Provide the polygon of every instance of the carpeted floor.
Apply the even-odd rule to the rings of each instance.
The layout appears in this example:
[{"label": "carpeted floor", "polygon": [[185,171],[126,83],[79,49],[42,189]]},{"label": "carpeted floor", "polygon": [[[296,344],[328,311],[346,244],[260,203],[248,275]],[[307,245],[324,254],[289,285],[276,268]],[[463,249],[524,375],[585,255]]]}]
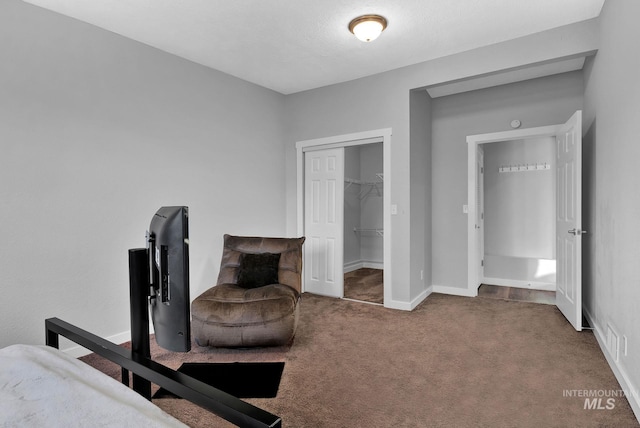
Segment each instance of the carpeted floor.
[{"label": "carpeted floor", "polygon": [[373,303],[382,304],[384,292],[383,287],[383,269],[362,268],[344,274],[344,297],[346,298]]},{"label": "carpeted floor", "polygon": [[[576,332],[554,306],[493,299],[471,298],[432,294],[412,312],[392,310],[380,306],[303,294],[299,328],[292,347],[264,349],[208,349],[196,347],[188,354],[176,354],[152,348],[154,360],[176,369],[184,361],[284,361],[285,365],[277,398],[246,400],[282,417],[284,427],[639,427],[626,398],[617,397],[612,409],[585,408],[585,398],[574,391],[610,394],[620,389],[591,331]],[[230,425],[196,406],[177,399],[156,399],[154,403],[193,427],[225,427]],[[115,377],[119,377],[119,370],[93,355],[82,359]]]}]

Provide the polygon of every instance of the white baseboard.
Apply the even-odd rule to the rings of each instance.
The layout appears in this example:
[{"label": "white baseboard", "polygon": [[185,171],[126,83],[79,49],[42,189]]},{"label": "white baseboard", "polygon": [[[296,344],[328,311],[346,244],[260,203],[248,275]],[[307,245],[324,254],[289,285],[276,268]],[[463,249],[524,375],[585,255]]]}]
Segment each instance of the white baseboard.
[{"label": "white baseboard", "polygon": [[453,295],[459,296],[470,297],[477,297],[477,289],[473,290],[469,290],[468,288],[463,288],[448,286],[437,285],[433,285],[433,292],[437,293]]},{"label": "white baseboard", "polygon": [[590,312],[583,306],[583,313],[588,322],[593,328],[593,332],[599,346],[621,387],[639,423],[640,421],[640,390],[630,379],[623,367],[619,365],[614,356],[608,351],[606,333],[604,333],[599,325],[595,321]]},{"label": "white baseboard", "polygon": [[365,268],[374,269],[384,270],[384,266],[383,262],[368,261],[364,261],[363,263],[363,267]]},{"label": "white baseboard", "polygon": [[[60,344],[62,345],[67,344],[72,345],[68,347],[61,350],[68,355],[75,358],[82,357],[93,352],[70,341],[64,337],[60,336]],[[131,340],[131,331],[127,331],[105,338],[107,340],[116,344],[120,344]]]},{"label": "white baseboard", "polygon": [[392,309],[396,309],[400,310],[411,311],[416,307],[430,295],[433,291],[432,287],[430,286],[409,302],[399,301],[388,299],[384,299],[384,307]]},{"label": "white baseboard", "polygon": [[345,263],[343,269],[344,273],[348,273],[362,268],[378,269],[383,270],[384,266],[383,262],[371,261],[360,260],[356,261]]},{"label": "white baseboard", "polygon": [[344,264],[344,273],[347,273],[360,269],[364,267],[361,260],[360,262],[359,260],[357,261],[349,262]]},{"label": "white baseboard", "polygon": [[557,286],[553,283],[545,282],[528,281],[508,279],[498,278],[484,277],[482,279],[482,283],[491,285],[513,287],[529,289],[548,291],[555,291]]}]

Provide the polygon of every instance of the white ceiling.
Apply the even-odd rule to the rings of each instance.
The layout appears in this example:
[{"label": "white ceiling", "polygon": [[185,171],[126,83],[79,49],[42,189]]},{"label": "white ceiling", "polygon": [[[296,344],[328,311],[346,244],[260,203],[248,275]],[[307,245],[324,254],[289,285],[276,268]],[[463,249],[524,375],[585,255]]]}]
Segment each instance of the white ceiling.
[{"label": "white ceiling", "polygon": [[[300,0],[23,0],[97,26],[187,59],[282,93],[288,94],[350,80],[531,34],[599,16],[604,0]],[[388,28],[376,41],[369,43],[360,42],[347,30],[348,23],[357,15],[378,13],[388,18]]]}]

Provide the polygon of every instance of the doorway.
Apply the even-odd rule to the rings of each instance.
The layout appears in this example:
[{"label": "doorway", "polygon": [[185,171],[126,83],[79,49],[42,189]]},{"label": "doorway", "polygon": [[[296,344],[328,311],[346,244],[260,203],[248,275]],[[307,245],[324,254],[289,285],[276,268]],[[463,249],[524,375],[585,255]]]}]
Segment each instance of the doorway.
[{"label": "doorway", "polygon": [[[344,244],[337,245],[336,237],[318,235],[314,224],[315,220],[309,216],[315,211],[320,214],[328,208],[344,205],[344,189],[347,185],[344,174],[344,150],[350,147],[377,144],[382,147],[382,172],[378,171],[385,180],[380,180],[382,208],[382,226],[378,240],[382,242],[383,300],[391,303],[391,252],[390,207],[391,195],[390,156],[391,128],[297,142],[297,226],[298,234],[307,237],[304,249],[303,278],[303,291],[340,298],[344,298]],[[320,197],[313,197],[314,187],[318,190],[316,195],[323,195],[323,183],[319,180],[314,185],[308,177],[309,161],[312,157],[321,158],[334,149],[342,149],[333,153],[342,159],[335,164],[341,167],[340,183],[341,191],[334,192],[332,198]],[[344,242],[344,210],[335,219],[340,222],[338,239]],[[332,184],[327,182],[325,187],[337,189],[337,181]],[[374,229],[379,227],[364,227],[360,229]],[[322,276],[330,280],[325,281]]]},{"label": "doorway", "polygon": [[383,275],[384,271],[384,259],[383,242],[384,238],[383,215],[383,186],[384,182],[383,165],[383,148],[380,142],[370,144],[345,147],[344,209],[344,298],[354,300],[382,305],[384,301]]},{"label": "doorway", "polygon": [[[468,147],[468,285],[470,295],[477,296],[484,274],[484,254],[478,243],[482,239],[487,239],[483,223],[477,220],[483,218],[483,213],[478,211],[478,170],[479,146],[483,144],[517,140],[542,139],[550,137],[554,139],[556,169],[555,240],[556,262],[557,269],[556,280],[556,296],[555,303],[558,308],[577,331],[582,331],[582,298],[581,275],[582,234],[586,233],[581,227],[581,201],[582,195],[581,178],[582,112],[577,110],[565,124],[469,136],[467,137]],[[520,164],[516,166],[509,166],[509,173],[512,167],[525,174],[530,166]]]},{"label": "doorway", "polygon": [[556,187],[555,137],[531,138],[480,144],[478,147],[479,153],[478,207],[481,237],[479,241],[480,257],[483,262],[480,269],[479,276],[483,284],[537,290],[556,291],[555,221]]}]

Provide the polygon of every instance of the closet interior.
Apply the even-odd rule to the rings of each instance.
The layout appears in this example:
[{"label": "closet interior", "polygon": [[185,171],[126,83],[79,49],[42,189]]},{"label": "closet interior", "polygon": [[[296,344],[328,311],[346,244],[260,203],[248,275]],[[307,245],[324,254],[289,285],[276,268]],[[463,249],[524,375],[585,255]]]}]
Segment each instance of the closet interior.
[{"label": "closet interior", "polygon": [[383,304],[383,241],[384,237],[383,222],[383,148],[381,143],[345,147],[344,212],[344,298],[379,304]]},{"label": "closet interior", "polygon": [[484,144],[484,276],[483,283],[496,285],[555,291],[556,278],[555,229],[556,179],[555,137],[508,141]]}]

